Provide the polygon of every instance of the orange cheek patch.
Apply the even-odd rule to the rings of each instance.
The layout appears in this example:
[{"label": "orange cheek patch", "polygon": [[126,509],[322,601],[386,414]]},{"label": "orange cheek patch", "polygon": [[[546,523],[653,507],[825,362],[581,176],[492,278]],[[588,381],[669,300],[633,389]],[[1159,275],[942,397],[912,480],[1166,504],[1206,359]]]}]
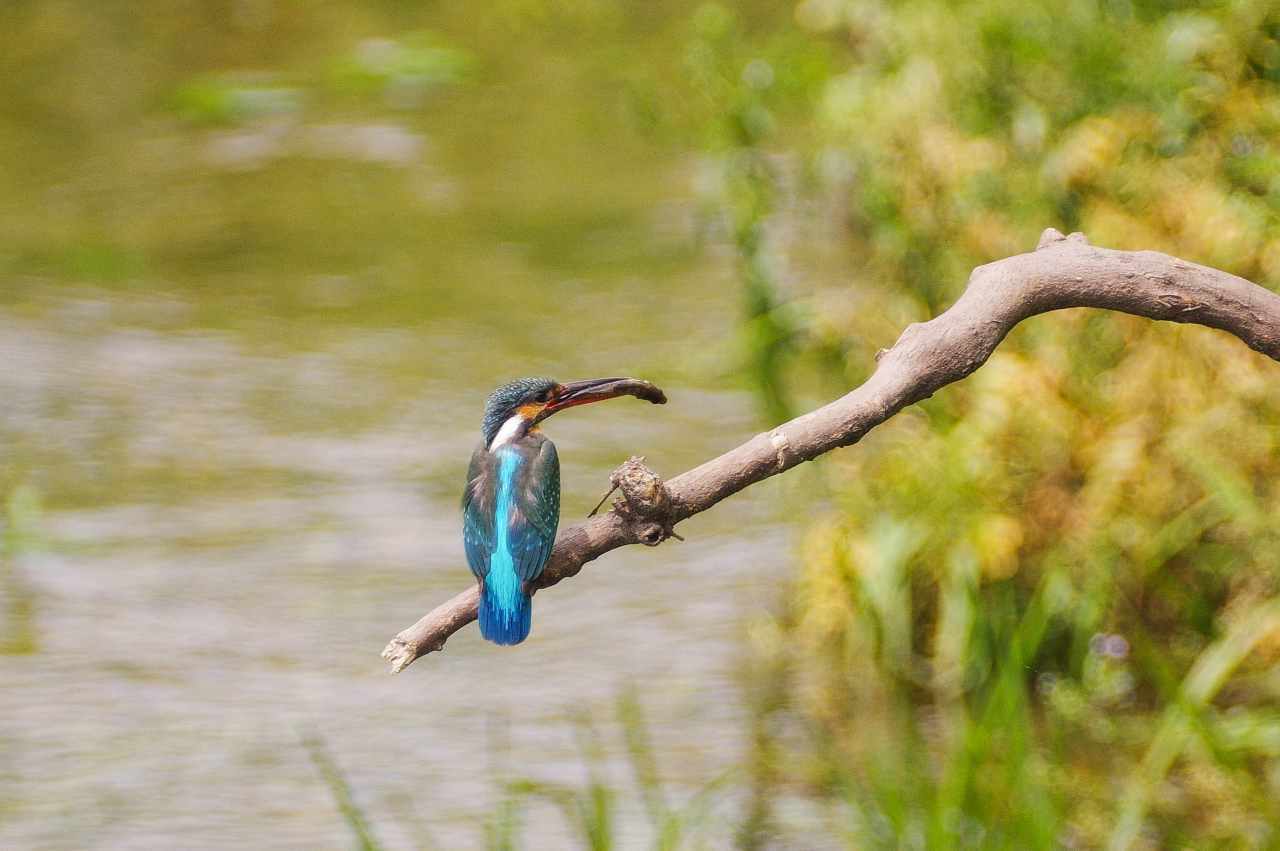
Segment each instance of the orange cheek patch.
[{"label": "orange cheek patch", "polygon": [[542,411],[545,406],[540,404],[530,403],[519,406],[518,410],[519,414],[524,418],[528,420],[532,420]]}]

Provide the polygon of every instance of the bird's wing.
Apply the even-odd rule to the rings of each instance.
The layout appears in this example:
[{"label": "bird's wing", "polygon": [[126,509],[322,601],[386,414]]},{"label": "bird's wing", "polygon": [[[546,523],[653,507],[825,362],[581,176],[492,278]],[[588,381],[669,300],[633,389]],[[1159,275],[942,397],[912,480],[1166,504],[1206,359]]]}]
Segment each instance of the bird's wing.
[{"label": "bird's wing", "polygon": [[464,522],[464,546],[470,569],[477,578],[483,580],[488,573],[491,557],[495,546],[494,509],[493,502],[497,483],[493,481],[494,469],[493,458],[484,445],[480,445],[472,455],[462,502]]},{"label": "bird's wing", "polygon": [[560,509],[560,474],[558,457],[554,444],[544,438],[528,446],[528,454],[517,475],[514,504],[508,527],[508,546],[517,575],[527,584],[539,576],[550,557],[555,541]]}]

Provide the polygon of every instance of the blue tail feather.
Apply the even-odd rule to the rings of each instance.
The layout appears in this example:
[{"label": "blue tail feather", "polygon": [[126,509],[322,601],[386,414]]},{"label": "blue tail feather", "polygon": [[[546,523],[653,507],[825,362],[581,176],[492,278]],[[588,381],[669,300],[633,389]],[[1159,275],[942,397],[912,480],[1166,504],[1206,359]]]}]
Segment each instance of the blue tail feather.
[{"label": "blue tail feather", "polygon": [[532,597],[522,591],[505,599],[486,583],[482,590],[478,613],[481,633],[484,638],[499,645],[510,645],[519,644],[528,637],[531,627]]}]

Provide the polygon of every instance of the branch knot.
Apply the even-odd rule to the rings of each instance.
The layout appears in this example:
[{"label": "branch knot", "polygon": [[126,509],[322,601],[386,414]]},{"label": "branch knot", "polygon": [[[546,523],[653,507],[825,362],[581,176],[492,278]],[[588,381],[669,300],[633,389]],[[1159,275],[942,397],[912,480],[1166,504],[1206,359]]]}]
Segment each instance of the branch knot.
[{"label": "branch knot", "polygon": [[668,538],[673,537],[683,541],[673,530],[672,498],[662,479],[646,465],[644,456],[632,456],[610,474],[611,488],[605,500],[615,491],[620,491],[622,498],[614,501],[611,511],[622,520],[633,539],[648,546],[656,546]]}]

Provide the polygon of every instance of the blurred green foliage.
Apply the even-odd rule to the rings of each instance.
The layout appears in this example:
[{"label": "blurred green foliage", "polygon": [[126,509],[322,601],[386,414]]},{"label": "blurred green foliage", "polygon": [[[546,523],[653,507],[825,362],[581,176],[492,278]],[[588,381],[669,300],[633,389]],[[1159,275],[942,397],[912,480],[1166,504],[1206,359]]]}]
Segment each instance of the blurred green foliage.
[{"label": "blurred green foliage", "polygon": [[445,43],[441,37],[426,31],[415,31],[398,38],[367,38],[354,49],[329,61],[328,66],[311,78],[301,75],[289,85],[282,82],[277,75],[244,73],[196,76],[179,85],[169,100],[170,109],[181,118],[196,125],[231,125],[300,113],[308,100],[345,99],[358,106],[366,106],[372,101],[400,111],[422,106],[428,94],[445,86],[464,81],[473,68],[474,60],[468,52]]},{"label": "blurred green foliage", "polygon": [[[238,82],[232,78],[202,76],[192,80],[179,87],[172,97],[171,105],[176,114],[189,122],[214,125],[231,123],[297,112],[301,107],[301,96],[296,89],[266,84],[256,84],[248,80]],[[85,269],[86,277],[94,274],[93,269]]]},{"label": "blurred green foliage", "polygon": [[324,738],[315,732],[300,736],[300,743],[307,752],[318,774],[331,794],[344,822],[353,835],[353,847],[359,851],[380,851],[383,847],[378,841],[366,814],[359,804],[343,771],[331,754]]},{"label": "blurred green foliage", "polygon": [[797,303],[786,298],[774,239],[769,226],[784,202],[784,174],[789,164],[773,148],[780,120],[801,116],[830,72],[827,52],[790,29],[771,33],[761,48],[754,44],[739,16],[722,5],[705,3],[692,15],[691,34],[685,54],[685,68],[698,104],[685,117],[696,128],[695,137],[713,156],[712,204],[723,212],[726,235],[736,251],[738,272],[742,285],[740,346],[746,373],[760,400],[763,414],[773,422],[788,419],[795,413],[787,386],[787,369],[804,350],[804,317],[797,314]]},{"label": "blurred green foliage", "polygon": [[41,548],[45,544],[40,529],[42,511],[40,495],[31,485],[19,484],[8,493],[0,513],[0,655],[32,655],[40,649],[37,619],[37,595],[29,579],[22,571],[24,556]]},{"label": "blurred green foliage", "polygon": [[[1280,373],[1275,365],[1221,334],[1114,315],[1075,312],[1036,319],[1016,332],[974,378],[895,418],[856,448],[829,459],[822,488],[831,505],[812,526],[786,613],[753,633],[762,669],[788,700],[765,702],[759,776],[776,789],[803,787],[836,803],[854,847],[1271,847],[1280,841],[1280,608]],[[974,4],[804,1],[794,18],[832,70],[790,116],[736,142],[779,167],[760,179],[768,204],[745,204],[732,178],[719,188],[734,234],[749,233],[742,283],[751,304],[768,285],[767,314],[784,311],[796,324],[784,337],[797,354],[761,382],[837,391],[867,376],[875,349],[890,345],[903,326],[946,309],[975,265],[1031,249],[1044,226],[1084,230],[1098,245],[1166,251],[1280,287],[1280,10],[1272,3],[987,2]],[[734,49],[743,75],[778,39],[745,33]],[[839,355],[838,384],[807,367],[804,354]],[[724,121],[741,126],[741,95],[721,95]]]},{"label": "blurred green foliage", "polygon": [[[524,815],[531,806],[549,804],[561,813],[570,836],[576,839],[579,847],[593,851],[606,851],[636,837],[626,832],[619,816],[622,796],[619,784],[608,773],[600,727],[587,713],[578,712],[572,724],[576,744],[586,775],[583,785],[550,782],[506,770],[507,778],[494,778],[502,790],[484,826],[486,848],[495,851],[525,847]],[[614,719],[624,741],[634,783],[634,791],[649,822],[653,848],[657,851],[707,847],[713,837],[714,809],[726,795],[731,782],[736,779],[736,769],[730,769],[686,795],[683,803],[674,803],[675,794],[663,783],[663,776],[637,690],[625,689],[617,696]]]},{"label": "blurred green foliage", "polygon": [[335,65],[332,75],[336,87],[356,94],[379,93],[389,105],[405,107],[419,103],[424,95],[437,87],[462,81],[472,69],[475,60],[465,51],[444,43],[437,35],[420,31],[399,39],[371,39],[360,45],[359,49]]}]

